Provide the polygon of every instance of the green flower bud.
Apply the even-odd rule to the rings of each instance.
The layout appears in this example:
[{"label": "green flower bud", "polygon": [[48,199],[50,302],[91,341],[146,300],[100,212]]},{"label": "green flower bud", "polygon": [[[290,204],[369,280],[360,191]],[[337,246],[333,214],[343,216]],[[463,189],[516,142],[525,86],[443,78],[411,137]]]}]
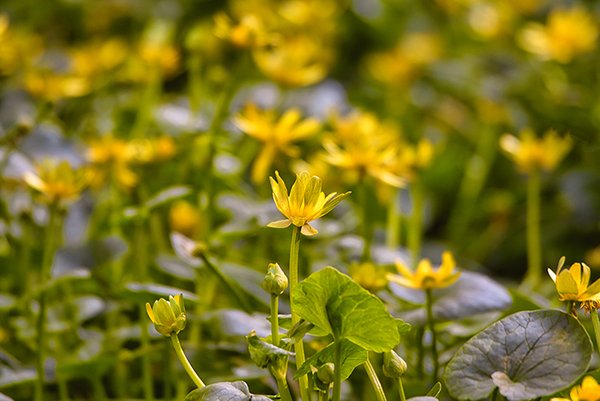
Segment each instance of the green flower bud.
[{"label": "green flower bud", "polygon": [[278,296],[282,294],[286,290],[288,286],[288,279],[287,277],[281,268],[277,263],[269,263],[268,270],[262,283],[262,288],[271,295]]},{"label": "green flower bud", "polygon": [[174,297],[170,295],[168,301],[162,298],[154,302],[153,306],[146,302],[146,310],[149,317],[158,332],[165,336],[169,336],[174,333],[177,334],[186,327],[186,318],[185,309],[183,301],[183,295],[179,294]]},{"label": "green flower bud", "polygon": [[316,374],[317,378],[324,384],[328,386],[329,384],[333,383],[334,379],[335,366],[332,362],[328,362],[319,367]]},{"label": "green flower bud", "polygon": [[384,353],[383,362],[383,372],[385,376],[392,378],[398,378],[402,376],[406,372],[407,368],[407,363],[394,351],[392,350]]}]

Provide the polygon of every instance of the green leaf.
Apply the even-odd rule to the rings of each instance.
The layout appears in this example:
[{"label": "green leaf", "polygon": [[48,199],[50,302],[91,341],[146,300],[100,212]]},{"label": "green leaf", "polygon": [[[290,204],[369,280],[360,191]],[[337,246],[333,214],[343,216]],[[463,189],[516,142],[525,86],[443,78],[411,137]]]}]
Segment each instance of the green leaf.
[{"label": "green leaf", "polygon": [[124,298],[139,302],[151,302],[161,297],[167,297],[170,295],[183,294],[185,302],[198,302],[198,296],[191,292],[178,288],[157,284],[133,282],[125,284],[125,289],[122,290],[121,295]]},{"label": "green leaf", "polygon": [[457,352],[445,368],[444,379],[448,390],[452,396],[461,400],[477,400],[487,397],[497,386],[502,395],[510,401],[526,400],[551,394],[570,385],[585,372],[589,364],[592,352],[592,346],[588,334],[577,320],[569,315],[557,310],[539,310],[515,313],[495,323],[466,342]]},{"label": "green leaf", "polygon": [[440,382],[437,382],[429,391],[427,394],[427,396],[437,397],[440,393],[442,389],[442,386]]},{"label": "green leaf", "polygon": [[[368,351],[357,345],[347,340],[342,340],[341,345],[341,354],[342,366],[341,371],[342,381],[346,380],[357,366],[362,365],[368,359]],[[296,379],[311,372],[311,367],[317,368],[328,362],[334,363],[335,357],[334,359],[335,347],[333,342],[325,348],[314,354],[304,362],[302,366],[297,371],[294,377]]]},{"label": "green leaf", "polygon": [[[510,294],[504,287],[482,274],[467,271],[463,271],[457,282],[451,286],[445,288],[433,290],[433,314],[436,321],[447,321],[460,319],[474,315],[506,309],[511,305],[512,300]],[[410,302],[425,304],[423,291],[410,289],[391,283],[390,287],[395,296]],[[403,315],[404,319],[414,324],[423,325],[426,321],[426,315],[425,308],[423,307]]]},{"label": "green leaf", "polygon": [[291,297],[292,307],[300,317],[331,334],[338,341],[345,338],[367,350],[378,352],[384,352],[391,349],[399,343],[400,339],[396,321],[389,313],[381,300],[364,289],[350,278],[331,267],[327,267],[311,275],[297,286]]},{"label": "green leaf", "polygon": [[153,209],[189,195],[192,191],[190,187],[184,186],[174,186],[161,191],[155,195],[145,203],[146,210],[151,210]]},{"label": "green leaf", "polygon": [[0,393],[0,401],[14,401],[13,399],[2,393]]},{"label": "green leaf", "polygon": [[406,400],[409,401],[438,401],[438,399],[434,397],[430,396],[415,396],[417,397],[412,397]]},{"label": "green leaf", "polygon": [[270,398],[264,396],[250,394],[248,386],[244,381],[238,381],[236,382],[223,382],[211,384],[191,392],[185,397],[184,401],[252,401],[271,401]]},{"label": "green leaf", "polygon": [[258,367],[265,368],[270,364],[274,362],[279,358],[284,357],[294,356],[294,353],[264,341],[258,337],[253,330],[246,338],[247,343],[250,356],[253,361]]}]

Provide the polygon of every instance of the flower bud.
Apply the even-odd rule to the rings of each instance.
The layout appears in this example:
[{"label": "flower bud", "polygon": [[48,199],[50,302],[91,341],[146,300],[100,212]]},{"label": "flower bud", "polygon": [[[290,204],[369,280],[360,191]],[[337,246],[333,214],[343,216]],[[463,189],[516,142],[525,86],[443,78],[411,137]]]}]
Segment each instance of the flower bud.
[{"label": "flower bud", "polygon": [[186,327],[186,316],[182,293],[174,297],[170,295],[168,301],[162,298],[154,302],[153,306],[146,302],[146,310],[149,317],[154,324],[156,330],[161,334],[165,336],[169,336],[174,333],[177,334]]},{"label": "flower bud", "polygon": [[335,366],[332,362],[328,362],[319,367],[316,374],[317,378],[324,384],[328,386],[330,384],[334,381]]},{"label": "flower bud", "polygon": [[287,277],[281,268],[277,263],[269,263],[268,270],[262,283],[262,288],[267,292],[274,296],[279,296],[287,289],[288,285],[288,279]]},{"label": "flower bud", "polygon": [[385,376],[392,378],[399,378],[405,373],[407,369],[407,364],[395,351],[391,350],[384,353],[383,362],[383,372]]}]

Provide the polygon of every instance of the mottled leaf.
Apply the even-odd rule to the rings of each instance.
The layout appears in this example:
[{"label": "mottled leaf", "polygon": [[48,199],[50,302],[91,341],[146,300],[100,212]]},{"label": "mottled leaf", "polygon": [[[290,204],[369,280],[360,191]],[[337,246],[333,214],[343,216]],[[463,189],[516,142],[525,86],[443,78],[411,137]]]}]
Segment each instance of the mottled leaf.
[{"label": "mottled leaf", "polygon": [[461,400],[477,400],[487,397],[497,386],[502,395],[510,401],[526,400],[551,394],[573,383],[579,376],[585,372],[590,361],[592,350],[590,338],[579,322],[571,316],[556,310],[539,310],[515,313],[495,323],[465,343],[457,352],[446,367],[444,378],[447,388],[452,396]]},{"label": "mottled leaf", "polygon": [[384,352],[396,346],[400,340],[397,322],[389,313],[381,300],[361,287],[349,277],[329,266],[309,276],[298,285],[292,294],[292,307],[300,317],[331,334],[338,341],[345,338],[369,351]]}]

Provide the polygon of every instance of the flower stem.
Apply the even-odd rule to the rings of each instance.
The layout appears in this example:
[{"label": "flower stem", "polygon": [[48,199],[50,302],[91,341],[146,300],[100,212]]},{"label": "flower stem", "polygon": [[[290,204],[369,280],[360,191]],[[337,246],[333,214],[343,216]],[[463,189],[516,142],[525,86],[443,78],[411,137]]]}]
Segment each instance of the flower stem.
[{"label": "flower stem", "polygon": [[333,392],[332,397],[332,401],[340,401],[341,399],[341,341],[335,339],[334,348],[335,346],[334,355],[334,366],[335,364],[334,373]]},{"label": "flower stem", "polygon": [[424,348],[423,341],[424,343],[425,326],[418,326],[416,333],[416,339],[418,347],[416,369],[418,378],[423,380],[424,372]]},{"label": "flower stem", "polygon": [[[35,388],[35,401],[41,401],[44,399],[44,386],[45,376],[44,367],[46,335],[47,297],[47,289],[42,287],[39,296],[39,314],[36,322],[37,340],[36,370],[37,378]],[[60,237],[60,220],[59,205],[55,203],[48,205],[49,218],[45,234],[42,261],[42,268],[40,280],[43,286],[47,285],[51,279],[53,259],[57,244],[56,239]]]},{"label": "flower stem", "polygon": [[[289,274],[290,277],[289,282],[290,298],[291,298],[298,283],[298,264],[300,240],[300,228],[293,225],[290,247]],[[301,338],[294,342],[294,349],[296,356],[296,363],[297,369],[301,367],[305,360],[305,357],[303,343],[303,339]],[[308,377],[305,374],[298,379],[300,388],[301,397],[303,401],[311,401],[311,396],[309,390]],[[293,302],[290,302],[292,325],[295,325],[300,320],[299,316],[295,313],[293,306]]]},{"label": "flower stem", "polygon": [[597,349],[600,354],[600,321],[598,315],[598,311],[596,310],[591,310],[590,313],[591,318],[594,330],[597,348]]},{"label": "flower stem", "polygon": [[321,391],[320,390],[318,397],[318,401],[328,401],[329,392]]},{"label": "flower stem", "polygon": [[368,376],[370,380],[375,391],[376,396],[378,401],[387,401],[385,393],[376,373],[374,368],[369,359],[368,358],[364,364]]},{"label": "flower stem", "polygon": [[426,293],[426,301],[427,317],[428,323],[432,338],[431,339],[431,349],[432,353],[433,365],[432,380],[434,383],[438,381],[439,361],[437,346],[437,341],[435,327],[435,322],[433,316],[433,309],[432,307],[433,303],[432,290],[427,288]]},{"label": "flower stem", "polygon": [[359,194],[360,198],[361,218],[362,237],[364,242],[363,247],[363,252],[360,260],[364,262],[371,260],[371,249],[373,234],[372,225],[369,216],[370,203],[369,200],[369,191],[367,183],[367,180],[363,179],[360,182],[360,189]]},{"label": "flower stem", "polygon": [[188,375],[199,389],[205,387],[205,385],[191,365],[189,361],[184,353],[177,335],[176,333],[171,333],[171,340],[177,356],[184,369]]},{"label": "flower stem", "polygon": [[527,234],[527,243],[528,269],[525,278],[525,282],[529,288],[535,288],[539,284],[542,269],[541,262],[541,245],[540,222],[540,201],[541,181],[540,172],[535,170],[530,173],[528,178],[527,195],[527,220],[526,224]]},{"label": "flower stem", "polygon": [[398,384],[400,401],[406,401],[406,398],[401,377],[399,377],[398,380]]},{"label": "flower stem", "polygon": [[418,180],[413,183],[410,190],[412,201],[412,212],[410,218],[410,223],[408,234],[408,239],[407,239],[412,261],[411,265],[416,268],[421,251],[423,223],[423,209],[424,195],[422,185]]},{"label": "flower stem", "polygon": [[392,196],[392,200],[389,202],[388,209],[387,224],[386,228],[387,232],[386,239],[386,245],[391,249],[396,249],[400,245],[401,237],[401,218],[402,220],[401,211],[401,194],[400,190],[395,189]]},{"label": "flower stem", "polygon": [[279,297],[276,295],[271,295],[270,310],[271,308],[271,330],[272,344],[278,347],[280,342],[279,335],[278,315]]}]

